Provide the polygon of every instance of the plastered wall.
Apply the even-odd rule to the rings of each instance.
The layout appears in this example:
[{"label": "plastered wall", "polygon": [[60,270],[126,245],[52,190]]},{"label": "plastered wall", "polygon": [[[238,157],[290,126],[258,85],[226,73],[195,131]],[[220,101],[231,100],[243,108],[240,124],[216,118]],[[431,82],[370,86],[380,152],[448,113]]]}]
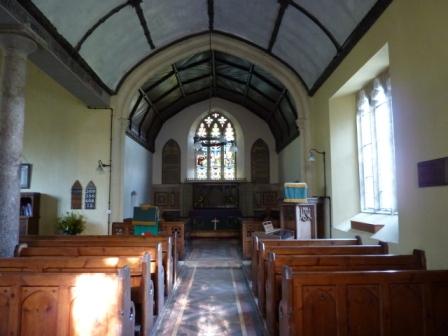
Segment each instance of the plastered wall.
[{"label": "plastered wall", "polygon": [[[337,69],[313,97],[311,103],[312,144],[331,152],[330,148],[340,145],[344,140],[329,137],[330,120],[334,117],[330,108],[332,96],[379,50],[387,43],[389,48],[390,68],[395,130],[399,225],[399,242],[392,250],[402,253],[410,253],[415,247],[426,251],[428,266],[432,268],[448,268],[448,244],[448,225],[446,225],[446,207],[448,199],[448,187],[418,188],[417,177],[417,162],[448,156],[448,117],[446,99],[446,78],[448,78],[448,67],[446,63],[448,56],[448,31],[446,27],[446,14],[448,10],[448,2],[443,1],[395,0],[349,54]],[[329,156],[328,172],[332,172],[330,187],[340,188],[343,179],[333,167],[339,165],[341,161],[337,158]],[[346,201],[338,199],[337,207],[333,207],[333,219],[353,205],[348,194]]]},{"label": "plastered wall", "polygon": [[[278,171],[278,156],[275,150],[275,142],[271,132],[268,126],[265,122],[243,107],[219,98],[213,98],[212,109],[219,112],[228,113],[229,117],[233,118],[237,139],[239,148],[237,155],[237,176],[240,178],[245,178],[250,182],[250,153],[252,145],[258,138],[262,138],[268,145],[270,153],[270,175],[271,183],[277,183],[279,174]],[[194,159],[192,141],[191,127],[195,121],[199,121],[200,117],[207,114],[209,106],[208,102],[202,102],[184,109],[165,123],[159,133],[156,139],[154,156],[153,157],[153,184],[161,184],[161,151],[166,142],[170,139],[174,139],[179,145],[181,149],[181,181],[184,182],[186,178],[194,178]]]},{"label": "plastered wall", "polygon": [[132,139],[126,136],[125,141],[124,174],[124,205],[123,203],[124,218],[128,218],[133,216],[133,207],[145,203],[149,203],[151,198],[151,187],[152,183],[151,179],[152,175],[152,153],[137,143]]},{"label": "plastered wall", "polygon": [[42,192],[40,227],[40,234],[53,234],[55,230],[57,217],[70,210],[71,202],[70,193],[71,187],[75,180],[79,180],[84,189],[91,179],[97,187],[96,210],[75,210],[84,215],[87,220],[86,234],[106,234],[108,227],[108,218],[109,168],[102,172],[97,171],[97,162],[101,159],[104,163],[109,162],[110,110],[93,110],[89,109],[77,99],[36,67],[32,63],[28,63],[28,70],[26,92],[24,147],[22,162],[32,164],[31,189],[22,191]]},{"label": "plastered wall", "polygon": [[280,174],[279,182],[304,181],[303,176],[300,170],[300,160],[302,160],[301,150],[300,152],[302,138],[298,137],[285,147],[279,154],[279,176]]}]

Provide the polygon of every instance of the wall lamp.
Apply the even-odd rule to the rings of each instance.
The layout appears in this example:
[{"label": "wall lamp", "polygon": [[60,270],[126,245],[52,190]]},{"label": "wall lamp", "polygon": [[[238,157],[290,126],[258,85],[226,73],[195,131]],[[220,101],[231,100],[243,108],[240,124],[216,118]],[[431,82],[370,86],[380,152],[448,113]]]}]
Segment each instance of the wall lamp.
[{"label": "wall lamp", "polygon": [[103,160],[98,160],[98,163],[97,170],[102,172],[103,170],[104,172],[104,168],[111,167],[111,164],[105,164],[101,161]]},{"label": "wall lamp", "polygon": [[308,161],[312,162],[316,161],[316,157],[315,154],[321,154],[323,157],[323,166],[324,184],[324,194],[325,198],[327,195],[327,189],[326,170],[326,155],[325,151],[319,151],[313,148],[309,150],[308,155]]},{"label": "wall lamp", "polygon": [[331,209],[332,205],[331,204],[331,200],[329,196],[327,196],[327,189],[326,168],[326,155],[325,151],[319,151],[313,148],[309,150],[308,155],[308,161],[312,162],[316,161],[316,157],[315,154],[319,154],[322,155],[323,159],[323,166],[324,188],[324,194],[323,198],[328,201],[328,208],[329,228],[329,238],[332,238],[332,218],[331,214],[332,210]]}]

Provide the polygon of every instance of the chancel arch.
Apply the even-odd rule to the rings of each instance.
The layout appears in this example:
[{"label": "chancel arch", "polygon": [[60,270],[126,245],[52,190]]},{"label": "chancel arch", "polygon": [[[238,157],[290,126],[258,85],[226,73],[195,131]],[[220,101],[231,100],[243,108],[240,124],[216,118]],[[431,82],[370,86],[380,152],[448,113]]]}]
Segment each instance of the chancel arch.
[{"label": "chancel arch", "polygon": [[[116,96],[112,97],[112,104],[114,108],[114,114],[113,161],[122,163],[125,133],[127,129],[129,116],[131,112],[130,107],[139,89],[152,77],[162,69],[182,59],[210,49],[210,38],[209,34],[204,34],[185,39],[154,54],[134,68],[123,81]],[[269,71],[274,76],[284,85],[291,97],[291,101],[296,107],[298,118],[304,121],[304,125],[307,129],[309,105],[309,98],[305,89],[299,78],[289,71],[288,67],[284,64],[253,46],[240,40],[231,37],[218,34],[211,37],[211,48],[217,51],[228,53],[246,60]],[[186,169],[182,169],[181,178],[192,175],[192,168],[186,160],[190,155],[189,148],[192,144],[192,140],[185,148],[181,148],[183,154],[182,163]],[[303,133],[301,149],[297,155],[304,157],[310,135],[308,131]],[[117,196],[113,198],[113,204],[116,204],[115,209],[120,209],[120,188],[113,185],[117,192],[112,194]],[[119,182],[123,173],[122,165],[113,170],[113,180]],[[250,159],[245,158],[241,164],[244,170],[237,169],[239,174],[250,166]],[[298,168],[299,174],[303,174],[305,167],[303,163]],[[158,154],[157,149],[154,154],[155,160]],[[277,148],[271,148],[271,154]],[[155,148],[159,147],[156,140]],[[202,111],[208,111],[207,106]],[[243,174],[245,176],[249,176],[248,172]],[[188,135],[183,139],[190,139]],[[240,151],[238,157],[242,156]],[[121,215],[117,213],[118,219]],[[246,150],[250,152],[250,147]]]}]

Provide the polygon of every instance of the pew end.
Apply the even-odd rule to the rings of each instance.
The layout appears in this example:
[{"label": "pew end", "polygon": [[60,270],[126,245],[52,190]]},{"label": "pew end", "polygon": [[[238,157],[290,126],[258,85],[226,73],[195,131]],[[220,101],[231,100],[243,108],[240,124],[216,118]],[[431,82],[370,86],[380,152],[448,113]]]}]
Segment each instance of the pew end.
[{"label": "pew end", "polygon": [[135,314],[130,296],[130,271],[126,266],[113,273],[51,273],[29,272],[0,272],[0,298],[2,314],[2,323],[0,327],[2,334],[13,335],[39,335],[98,334],[116,336],[122,335],[133,336],[135,327]]}]

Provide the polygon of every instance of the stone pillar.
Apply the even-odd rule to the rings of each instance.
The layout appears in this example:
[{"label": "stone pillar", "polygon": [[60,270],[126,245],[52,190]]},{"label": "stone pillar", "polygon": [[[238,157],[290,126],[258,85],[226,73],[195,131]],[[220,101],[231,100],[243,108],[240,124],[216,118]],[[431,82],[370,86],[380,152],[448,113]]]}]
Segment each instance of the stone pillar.
[{"label": "stone pillar", "polygon": [[19,217],[20,203],[19,168],[23,145],[24,119],[25,97],[24,93],[26,78],[27,56],[37,48],[36,43],[22,31],[16,32],[12,30],[2,31],[0,28],[0,45],[2,56],[2,70],[0,82],[0,256],[12,256],[19,237]]}]

